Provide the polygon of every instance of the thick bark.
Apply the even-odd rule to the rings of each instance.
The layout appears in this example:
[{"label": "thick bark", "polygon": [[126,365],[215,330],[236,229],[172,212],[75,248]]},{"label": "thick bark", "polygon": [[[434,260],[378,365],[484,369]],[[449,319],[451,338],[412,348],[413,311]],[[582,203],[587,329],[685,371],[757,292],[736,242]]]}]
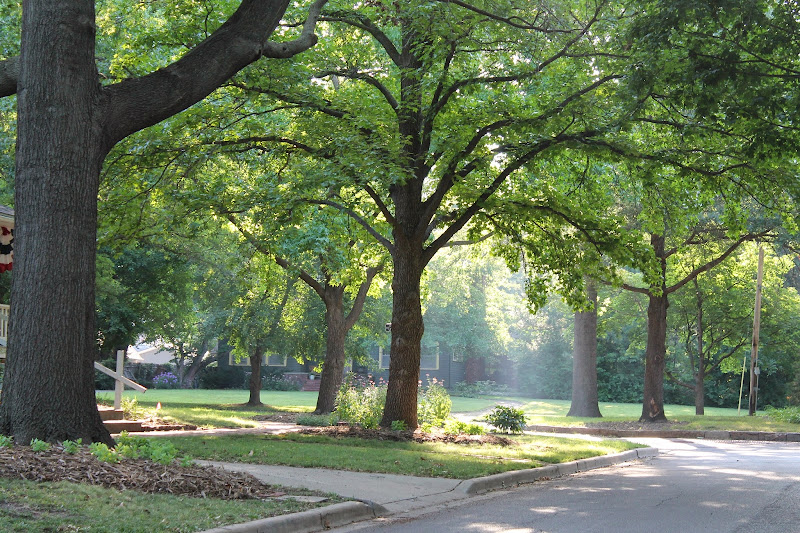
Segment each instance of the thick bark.
[{"label": "thick bark", "polygon": [[586,417],[601,417],[598,402],[597,373],[597,290],[596,285],[592,280],[587,280],[587,297],[592,306],[592,310],[575,312],[574,333],[573,360],[572,401],[567,416]]},{"label": "thick bark", "polygon": [[17,83],[19,75],[19,57],[15,57],[0,61],[0,97],[9,96],[16,93],[17,89]]},{"label": "thick bark", "polygon": [[337,392],[341,385],[343,377],[345,357],[345,341],[348,330],[346,326],[343,307],[343,287],[326,302],[326,352],[322,370],[319,394],[314,414],[327,414],[334,410]]},{"label": "thick bark", "polygon": [[347,316],[344,315],[344,286],[337,286],[326,283],[320,295],[325,303],[326,307],[326,352],[315,414],[326,414],[332,412],[335,407],[336,395],[341,385],[343,378],[345,359],[345,346],[346,336],[358,320],[363,310],[366,300],[368,291],[374,278],[382,269],[382,265],[377,267],[371,267],[367,269],[365,279],[361,284]]},{"label": "thick bark", "polygon": [[272,45],[266,41],[285,11],[289,0],[244,0],[235,14],[217,31],[177,63],[143,78],[102,88],[95,66],[95,23],[94,0],[40,0],[23,2],[22,38],[17,84],[12,84],[16,65],[6,60],[0,66],[3,87],[0,96],[18,93],[18,131],[15,182],[15,257],[7,366],[0,406],[0,432],[24,444],[35,438],[51,441],[82,438],[86,442],[114,444],[97,411],[94,397],[92,355],[95,350],[94,298],[97,197],[100,170],[107,152],[123,137],[166,118],[198,102],[237,71],[263,54],[284,55],[315,42],[306,25],[303,42]]},{"label": "thick bark", "polygon": [[420,242],[414,243],[402,238],[396,238],[394,261],[394,271],[392,284],[393,300],[391,331],[391,353],[387,396],[381,426],[390,427],[393,421],[402,420],[408,428],[417,428],[417,394],[420,371],[421,341],[424,330],[420,299],[420,282],[424,264],[422,257],[422,246]]},{"label": "thick bark", "polygon": [[0,433],[13,436],[17,443],[27,443],[34,438],[50,441],[81,438],[87,442],[113,443],[98,414],[94,394],[94,287],[97,199],[100,168],[105,154],[100,149],[95,103],[99,90],[94,62],[94,1],[43,1],[24,4],[18,99],[19,116],[15,189],[15,257],[7,366],[0,408]]},{"label": "thick bark", "polygon": [[645,422],[666,421],[664,410],[663,387],[665,370],[668,297],[664,282],[666,274],[665,240],[663,236],[652,235],[650,240],[656,255],[660,260],[662,286],[660,291],[651,290],[649,294],[647,330],[647,342],[645,356],[645,369],[643,403],[642,413],[639,420]]},{"label": "thick bark", "polygon": [[207,357],[199,356],[194,358],[186,371],[182,384],[182,388],[193,388],[196,380],[202,370],[204,370],[210,364],[218,360],[217,356]]},{"label": "thick bark", "polygon": [[251,373],[249,380],[249,399],[246,405],[251,406],[259,406],[263,405],[260,399],[261,385],[261,369],[264,352],[263,348],[259,345],[257,345],[254,350],[253,354],[249,358]]},{"label": "thick bark", "polygon": [[703,300],[698,285],[697,278],[694,282],[697,299],[697,346],[698,352],[697,367],[695,373],[695,382],[694,387],[696,415],[704,415],[704,394],[705,392],[704,385],[706,369],[706,364],[704,348],[704,340],[703,335],[704,331],[703,316]]}]

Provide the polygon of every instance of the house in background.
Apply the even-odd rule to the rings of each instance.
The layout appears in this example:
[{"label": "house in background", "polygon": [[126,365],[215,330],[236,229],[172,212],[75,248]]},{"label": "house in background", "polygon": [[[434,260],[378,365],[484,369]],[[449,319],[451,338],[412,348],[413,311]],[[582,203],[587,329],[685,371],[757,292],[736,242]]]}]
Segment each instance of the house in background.
[{"label": "house in background", "polygon": [[[13,264],[13,244],[14,222],[14,210],[5,206],[0,206],[0,273],[12,270]],[[8,330],[8,322],[10,310],[8,303],[2,303],[0,306],[0,364],[5,364]]]},{"label": "house in background", "polygon": [[[455,384],[465,380],[466,372],[466,367],[463,355],[457,350],[443,343],[426,344],[424,342],[421,348],[420,377],[422,384],[426,385],[428,379],[444,382],[444,387],[449,388]],[[356,373],[372,374],[376,381],[382,378],[387,382],[389,378],[389,368],[391,357],[388,347],[377,346],[370,350],[370,356],[376,362],[377,370],[364,366],[355,365],[353,369]]]},{"label": "house in background", "polygon": [[174,351],[165,348],[161,346],[146,344],[148,343],[141,343],[134,346],[129,346],[127,353],[127,362],[134,364],[145,364],[166,365],[173,361],[175,357]]}]

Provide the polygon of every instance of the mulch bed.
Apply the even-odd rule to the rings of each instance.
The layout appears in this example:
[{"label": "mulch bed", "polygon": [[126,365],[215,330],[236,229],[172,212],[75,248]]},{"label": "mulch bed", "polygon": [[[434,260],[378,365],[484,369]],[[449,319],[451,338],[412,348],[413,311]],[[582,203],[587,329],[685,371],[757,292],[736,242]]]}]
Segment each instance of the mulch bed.
[{"label": "mulch bed", "polygon": [[198,466],[182,466],[175,463],[164,465],[143,459],[125,459],[115,464],[100,461],[84,448],[73,454],[66,454],[58,445],[47,451],[35,452],[27,446],[15,446],[10,448],[0,448],[0,477],[41,482],[54,482],[61,481],[85,483],[123,490],[135,490],[147,493],[165,493],[184,496],[225,499],[266,499],[282,496],[287,493],[275,491],[275,487],[264,484],[250,474],[230,472],[217,468]]}]

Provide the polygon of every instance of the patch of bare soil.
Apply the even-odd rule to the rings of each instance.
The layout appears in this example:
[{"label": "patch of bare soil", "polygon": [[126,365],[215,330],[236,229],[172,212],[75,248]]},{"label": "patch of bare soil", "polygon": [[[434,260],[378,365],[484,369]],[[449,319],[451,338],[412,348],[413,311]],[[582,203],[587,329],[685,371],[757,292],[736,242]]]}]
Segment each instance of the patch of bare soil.
[{"label": "patch of bare soil", "polygon": [[249,474],[230,472],[217,468],[197,466],[183,466],[176,464],[162,465],[146,459],[125,459],[115,464],[98,461],[85,447],[74,454],[67,454],[57,445],[47,451],[37,452],[26,446],[15,446],[10,448],[0,448],[0,477],[41,482],[53,482],[62,481],[93,484],[123,490],[135,490],[147,493],[165,493],[184,496],[225,499],[266,499],[286,495],[271,486],[264,484]]},{"label": "patch of bare soil", "polygon": [[505,446],[516,444],[513,440],[493,434],[477,435],[449,435],[442,433],[425,433],[419,430],[411,431],[397,431],[386,429],[367,429],[356,426],[344,426],[310,427],[300,430],[299,433],[306,434],[328,435],[334,437],[352,437],[356,438],[405,442],[411,441],[420,442],[444,442],[462,444],[489,444]]}]

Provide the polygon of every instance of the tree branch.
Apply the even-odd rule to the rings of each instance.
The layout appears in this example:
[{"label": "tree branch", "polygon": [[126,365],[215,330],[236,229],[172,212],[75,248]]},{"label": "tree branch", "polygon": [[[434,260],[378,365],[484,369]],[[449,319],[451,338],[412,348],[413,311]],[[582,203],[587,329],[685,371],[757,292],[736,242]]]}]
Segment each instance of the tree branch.
[{"label": "tree branch", "polygon": [[332,75],[340,76],[344,78],[364,81],[368,84],[374,87],[382,94],[389,105],[396,113],[400,105],[395,97],[387,87],[379,81],[366,73],[352,70],[332,70],[321,72],[315,75],[314,78],[323,78]]},{"label": "tree branch", "polygon": [[694,269],[681,280],[672,286],[665,288],[664,293],[666,295],[673,293],[678,290],[701,274],[710,270],[731,255],[739,246],[745,242],[759,239],[765,237],[770,234],[771,229],[758,233],[748,233],[742,236],[730,245],[721,255],[701,266]]},{"label": "tree branch", "polygon": [[19,57],[17,56],[0,61],[0,98],[16,94],[17,90],[17,84],[19,76]]},{"label": "tree branch", "polygon": [[243,68],[264,55],[276,57],[299,53],[316,43],[316,38],[309,34],[320,10],[327,0],[317,0],[312,7],[301,37],[289,43],[273,44],[267,41],[284,14],[289,0],[243,0],[236,12],[208,38],[171,65],[140,78],[130,79],[101,89],[101,106],[97,116],[103,127],[106,152],[118,141],[135,132],[159,122],[197,103]]},{"label": "tree branch", "polygon": [[361,284],[350,311],[345,319],[345,328],[348,332],[355,324],[362,312],[364,307],[368,291],[374,278],[384,267],[383,262],[377,266],[368,268],[366,272],[366,278]]},{"label": "tree branch", "polygon": [[373,36],[383,48],[389,57],[395,65],[399,66],[401,61],[401,55],[390,38],[370,20],[364,16],[357,13],[347,12],[336,12],[320,17],[319,21],[336,22],[341,22],[362,30]]},{"label": "tree branch", "polygon": [[392,254],[394,250],[394,246],[392,242],[387,239],[368,223],[364,218],[359,215],[352,209],[331,200],[318,200],[305,198],[303,201],[317,205],[326,205],[334,208],[348,215],[360,225]]}]

